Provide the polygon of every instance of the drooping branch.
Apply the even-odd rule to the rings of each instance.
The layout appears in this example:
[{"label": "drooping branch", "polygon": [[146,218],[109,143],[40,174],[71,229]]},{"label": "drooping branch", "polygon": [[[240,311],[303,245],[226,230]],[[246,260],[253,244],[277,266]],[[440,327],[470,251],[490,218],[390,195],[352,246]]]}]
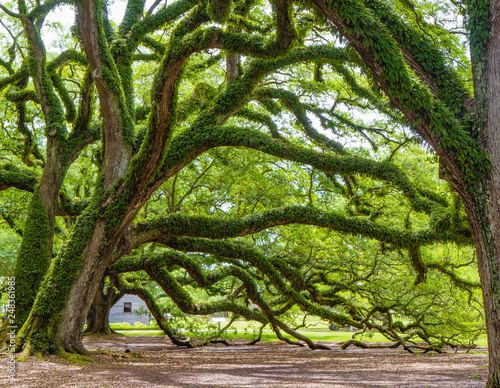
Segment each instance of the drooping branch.
[{"label": "drooping branch", "polygon": [[[292,329],[278,319],[274,317],[270,319],[272,327],[279,339],[290,343],[288,339],[281,335],[279,328],[286,332],[288,334],[300,340],[305,342],[309,347],[309,348],[314,350],[318,349],[327,350],[333,350],[329,346],[321,344],[316,343],[306,336],[302,334],[297,331]],[[301,346],[303,344],[299,343],[292,343],[292,344]]]},{"label": "drooping branch", "polygon": [[[173,265],[178,265],[185,269],[200,287],[206,288],[224,279],[229,276],[233,276],[241,280],[246,290],[247,296],[251,301],[257,305],[275,329],[279,339],[286,340],[280,335],[278,327],[298,339],[305,342],[312,349],[330,349],[329,347],[315,343],[306,336],[294,330],[277,318],[280,313],[271,309],[258,290],[256,283],[244,269],[235,266],[223,267],[219,270],[206,273],[196,259],[176,252],[168,251],[162,254],[143,257],[126,257],[117,262],[109,269],[109,273],[117,273],[127,271],[144,269],[154,279],[155,279],[184,312],[194,313],[189,306],[193,305],[197,310],[211,308],[214,313],[213,307],[218,306],[223,309],[232,306],[223,300],[206,305],[196,304],[185,302],[188,297],[182,290],[175,280],[163,267]],[[242,310],[242,306],[237,309],[233,307],[229,310],[239,315],[243,315],[248,319],[256,319],[254,311],[250,316],[248,311]],[[292,306],[288,305],[282,313]],[[267,321],[260,320],[261,324]]]},{"label": "drooping branch", "polygon": [[273,285],[278,289],[281,294],[312,314],[343,324],[347,323],[356,325],[356,322],[351,320],[346,316],[314,304],[292,286],[286,282],[284,278],[274,264],[256,250],[225,241],[216,241],[201,239],[184,238],[180,239],[175,238],[173,239],[161,239],[162,243],[175,249],[188,252],[199,252],[206,253],[230,259],[244,260],[257,268],[264,273]]},{"label": "drooping branch", "polygon": [[400,15],[395,14],[391,8],[377,0],[369,0],[364,3],[372,10],[383,25],[389,30],[391,34],[397,42],[403,54],[405,61],[412,69],[447,106],[458,118],[462,120],[466,114],[471,114],[472,102],[469,93],[461,81],[459,76],[453,68],[448,65],[441,49],[422,32],[416,29],[410,27],[401,19]]},{"label": "drooping branch", "polygon": [[[352,0],[340,3],[315,0],[316,5],[358,52],[366,66],[370,68],[381,88],[392,102],[406,117],[421,137],[426,140],[441,158],[441,166],[456,189],[480,180],[482,175],[489,169],[489,159],[483,152],[476,149],[474,138],[469,135],[470,123],[460,122],[455,116],[451,106],[447,105],[448,101],[434,98],[428,86],[414,81],[399,46],[403,45],[409,50],[412,58],[408,57],[409,62],[418,57],[413,68],[424,70],[435,85],[439,82],[443,90],[437,94],[447,98],[452,96],[452,103],[464,106],[464,99],[460,92],[464,87],[454,88],[457,79],[447,68],[440,52],[423,39],[421,35],[413,33],[404,38],[406,28],[398,18],[392,15],[386,6],[382,6],[384,20],[392,19],[388,28],[371,16],[373,11],[357,0]],[[427,65],[422,65],[427,58],[432,58]],[[443,67],[444,70],[431,70]],[[439,60],[442,66],[436,65]]]},{"label": "drooping branch", "polygon": [[374,344],[367,344],[361,341],[355,340],[356,339],[351,339],[346,341],[341,345],[341,349],[347,349],[350,345],[356,346],[363,349],[381,349],[379,348],[385,349],[389,348],[392,349],[397,348],[402,345],[401,342],[395,342],[391,344],[386,345]]},{"label": "drooping branch", "polygon": [[10,164],[2,166],[0,169],[0,190],[5,190],[12,187],[25,191],[33,192],[34,188],[37,183],[39,178],[35,174],[28,170],[24,170],[18,167]]},{"label": "drooping branch", "polygon": [[326,213],[312,207],[288,207],[264,212],[260,214],[238,219],[216,219],[212,217],[171,215],[167,217],[133,225],[123,239],[119,248],[119,252],[127,252],[141,244],[167,236],[181,236],[200,237],[214,239],[232,238],[255,233],[270,228],[283,225],[296,224],[313,225],[354,235],[361,235],[397,246],[409,246],[413,244],[427,245],[439,242],[451,241],[466,244],[471,244],[470,239],[451,233],[439,233],[429,230],[411,232],[388,227],[363,218],[349,217],[341,213],[335,212]]},{"label": "drooping branch", "polygon": [[255,283],[244,270],[234,267],[227,267],[215,272],[206,272],[195,259],[174,251],[169,251],[159,255],[151,255],[140,257],[124,257],[108,269],[108,273],[113,274],[142,270],[146,271],[151,278],[155,280],[183,311],[190,314],[206,314],[224,311],[228,311],[262,323],[268,322],[261,314],[235,302],[232,298],[226,298],[218,301],[201,304],[194,302],[188,292],[184,290],[179,283],[164,267],[170,265],[177,265],[185,269],[200,287],[208,287],[229,276],[235,276],[244,282],[245,286],[250,290],[251,298],[255,298],[260,300]]},{"label": "drooping branch", "polygon": [[175,345],[180,346],[184,346],[190,348],[194,347],[189,340],[185,341],[178,338],[163,315],[152,294],[145,288],[127,281],[118,275],[111,275],[110,279],[115,287],[125,294],[131,294],[139,296],[146,304],[151,313],[160,327]]},{"label": "drooping branch", "polygon": [[[157,267],[151,267],[146,262],[146,271],[150,277],[156,281],[169,296],[170,296],[183,312],[191,314],[205,315],[223,311],[230,311],[243,317],[263,323],[268,321],[261,314],[244,306],[228,298],[206,303],[195,303],[192,299],[191,295],[183,289],[175,279],[166,269]],[[225,269],[214,279],[211,282],[215,283],[221,278],[228,276],[227,272],[234,272],[234,268],[230,269]],[[198,276],[202,273],[198,271]]]},{"label": "drooping branch", "polygon": [[23,233],[21,228],[17,225],[15,220],[11,217],[11,215],[4,211],[0,211],[0,215],[13,231],[18,235],[22,237]]}]

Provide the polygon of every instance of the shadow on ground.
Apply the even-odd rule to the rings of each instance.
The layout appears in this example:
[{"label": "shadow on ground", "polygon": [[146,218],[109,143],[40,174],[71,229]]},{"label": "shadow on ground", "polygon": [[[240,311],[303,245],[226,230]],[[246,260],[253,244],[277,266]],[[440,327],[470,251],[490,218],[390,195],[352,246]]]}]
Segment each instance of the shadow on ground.
[{"label": "shadow on ground", "polygon": [[484,387],[487,374],[487,355],[484,348],[472,353],[455,353],[415,355],[399,350],[365,350],[354,348],[340,350],[336,344],[330,344],[335,350],[327,351],[295,347],[282,343],[263,342],[253,346],[244,345],[229,347],[220,345],[203,348],[187,349],[175,347],[164,336],[94,336],[84,340],[89,349],[105,348],[123,352],[128,349],[141,354],[142,358],[126,358],[120,357],[131,353],[92,356],[96,362],[84,365],[73,364],[51,355],[42,362],[33,357],[23,363],[17,363],[16,380],[9,380],[6,359],[0,359],[0,387],[66,388],[79,387],[114,387],[118,388],[139,387],[188,387],[211,388],[254,387],[269,388],[277,387],[318,388],[413,387],[446,387],[461,388]]}]

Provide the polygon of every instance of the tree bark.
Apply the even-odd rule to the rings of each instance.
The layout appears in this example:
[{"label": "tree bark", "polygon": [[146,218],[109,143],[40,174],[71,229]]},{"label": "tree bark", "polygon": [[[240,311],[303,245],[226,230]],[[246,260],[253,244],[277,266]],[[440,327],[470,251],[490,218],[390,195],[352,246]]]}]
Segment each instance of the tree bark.
[{"label": "tree bark", "polygon": [[481,281],[488,341],[489,367],[489,375],[486,387],[500,387],[500,279],[499,275],[500,251],[500,231],[498,202],[492,203],[492,198],[497,197],[494,188],[490,186],[490,194],[479,194],[471,201],[467,199],[464,202],[469,216],[475,243],[479,272]]},{"label": "tree bark", "polygon": [[478,134],[478,145],[490,156],[491,168],[488,176],[472,189],[472,199],[463,198],[472,228],[477,253],[479,273],[481,280],[489,349],[489,374],[486,387],[500,387],[500,130],[499,126],[500,120],[500,21],[498,17],[500,13],[500,0],[492,0],[488,3],[477,2],[470,6],[471,54],[473,67],[476,113],[476,123]]},{"label": "tree bark", "polygon": [[122,296],[122,294],[116,292],[115,288],[111,286],[104,286],[104,278],[95,295],[87,317],[87,325],[83,335],[104,334],[111,334],[116,332],[112,330],[109,324],[109,313],[112,306],[116,304]]},{"label": "tree bark", "polygon": [[231,84],[237,77],[238,75],[238,68],[240,59],[240,55],[238,54],[226,54],[226,77],[227,85]]}]

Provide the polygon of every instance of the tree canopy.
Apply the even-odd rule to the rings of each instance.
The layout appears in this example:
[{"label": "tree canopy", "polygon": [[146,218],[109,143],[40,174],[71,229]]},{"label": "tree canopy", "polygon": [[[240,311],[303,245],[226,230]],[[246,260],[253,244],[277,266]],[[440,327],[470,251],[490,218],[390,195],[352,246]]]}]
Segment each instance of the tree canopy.
[{"label": "tree canopy", "polygon": [[[491,174],[492,157],[483,113],[489,93],[480,96],[487,43],[484,4],[454,2],[353,0],[337,1],[178,0],[174,2],[127,0],[123,18],[112,16],[117,4],[91,0],[14,1],[2,3],[0,46],[1,131],[0,194],[2,222],[0,232],[9,260],[1,271],[16,276],[16,315],[9,320],[17,325],[16,349],[25,357],[36,351],[87,354],[81,342],[82,329],[94,298],[110,287],[142,297],[165,332],[179,345],[193,346],[178,338],[163,316],[157,297],[158,289],[185,314],[205,315],[222,311],[270,326],[282,340],[315,348],[325,347],[300,334],[290,317],[302,312],[342,325],[377,330],[405,350],[441,351],[443,345],[466,346],[485,330],[477,260],[484,293],[496,292],[495,265],[494,231],[488,223]],[[75,24],[66,31],[57,16],[63,10],[75,10]],[[485,299],[486,323],[497,308]],[[490,381],[495,382],[495,362],[490,359]]]}]

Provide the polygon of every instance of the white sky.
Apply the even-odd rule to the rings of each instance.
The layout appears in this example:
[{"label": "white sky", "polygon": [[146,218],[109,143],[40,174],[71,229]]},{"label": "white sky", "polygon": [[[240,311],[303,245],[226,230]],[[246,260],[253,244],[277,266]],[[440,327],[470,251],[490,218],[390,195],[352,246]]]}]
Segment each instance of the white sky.
[{"label": "white sky", "polygon": [[[50,12],[42,29],[42,36],[46,45],[46,49],[50,52],[61,52],[61,37],[69,35],[69,30],[75,23],[75,15],[74,6],[66,5],[60,5]],[[116,24],[119,24],[123,17],[126,8],[127,0],[109,0],[108,10],[110,19]],[[337,138],[332,134],[330,130],[324,130],[316,117],[312,115],[308,115],[311,122],[318,131],[331,138]],[[364,121],[367,125],[378,118],[377,113],[368,114],[365,112],[362,114]],[[154,0],[146,0],[145,12],[149,9]],[[365,142],[363,139],[356,139],[355,146]],[[59,23],[59,26],[51,27],[54,22]],[[163,5],[159,5],[156,10],[160,9]]]},{"label": "white sky", "polygon": [[[63,29],[62,33],[65,35],[69,32],[70,27],[75,24],[75,14],[74,7],[69,5],[61,5],[50,12],[46,19],[46,22],[42,31],[45,42],[50,46],[54,47],[53,43],[60,39],[61,32],[47,27],[51,22],[57,22],[61,24]],[[113,0],[108,10],[110,19],[114,22],[118,24],[123,17],[126,6],[126,0]],[[47,43],[51,41],[50,45]]]},{"label": "white sky", "polygon": [[[45,39],[45,42],[55,42],[60,39],[61,32],[64,34],[68,33],[70,28],[75,22],[75,16],[74,7],[69,5],[61,5],[50,12],[46,19],[45,28],[42,29],[43,35]],[[125,12],[127,1],[125,0],[110,0],[108,8],[109,16],[110,20],[117,24],[121,21]],[[62,25],[63,31],[56,31],[47,27],[51,22],[58,22]],[[146,12],[155,0],[146,0],[145,10]],[[156,10],[160,9],[163,5],[159,5]],[[55,47],[52,43],[50,46]]]}]

